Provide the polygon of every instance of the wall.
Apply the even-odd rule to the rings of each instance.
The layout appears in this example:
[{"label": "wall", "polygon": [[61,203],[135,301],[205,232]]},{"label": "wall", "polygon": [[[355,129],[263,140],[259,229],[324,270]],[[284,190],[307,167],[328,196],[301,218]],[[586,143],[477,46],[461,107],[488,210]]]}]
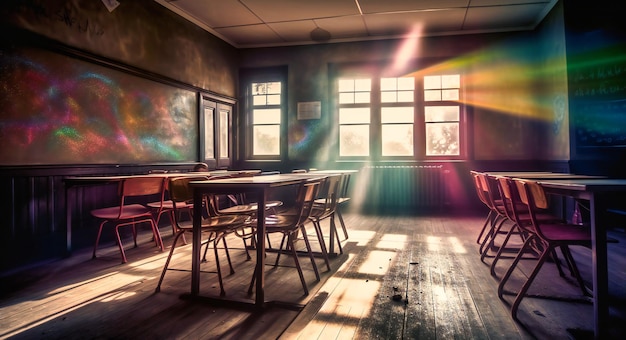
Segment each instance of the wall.
[{"label": "wall", "polygon": [[[138,158],[117,157],[115,152],[108,153],[110,159],[67,148],[55,149],[50,139],[31,149],[46,152],[38,157],[20,154],[28,142],[40,137],[46,125],[43,121],[54,123],[57,118],[51,118],[50,112],[57,114],[66,109],[70,123],[80,125],[100,119],[109,114],[117,114],[119,119],[112,123],[135,122],[136,126],[124,126],[119,130],[128,132],[152,130],[152,136],[162,136],[174,146],[176,138],[198,140],[197,105],[166,105],[160,102],[169,96],[159,94],[164,86],[165,92],[182,90],[189,101],[197,100],[197,92],[205,92],[231,98],[237,97],[238,50],[150,0],[126,0],[110,13],[100,0],[8,0],[0,2],[0,14],[3,60],[21,61],[23,66],[44,65],[35,72],[29,67],[8,68],[3,62],[1,77],[12,74],[10,83],[0,89],[0,102],[3,108],[0,127],[5,129],[10,122],[23,122],[9,129],[23,129],[22,139],[4,140],[0,155],[0,195],[2,199],[0,230],[0,274],[38,262],[66,255],[66,199],[63,178],[68,175],[128,174],[145,173],[154,168],[177,170],[188,170],[198,158],[195,152],[163,158],[147,157],[140,149],[133,149]],[[117,190],[109,186],[100,188],[79,188],[74,202],[72,241],[75,250],[93,245],[98,222],[89,216],[90,209],[111,204]],[[110,97],[128,104],[128,96],[144,92],[150,94],[131,103],[136,106],[105,105]],[[151,111],[161,107],[163,115],[147,115],[148,120],[138,121],[140,111]],[[102,129],[67,129],[58,131],[81,131],[92,135],[102,133]],[[185,144],[187,140],[179,140],[180,147],[197,150],[197,146]],[[177,118],[187,119],[194,124],[177,126]],[[89,83],[76,81],[86,77],[97,80]],[[109,80],[115,80],[116,86],[107,86]],[[111,142],[104,139],[101,146],[107,146]],[[20,156],[26,156],[24,163],[20,163]],[[20,116],[8,116],[12,111]],[[175,137],[173,131],[182,133]],[[104,113],[103,107],[111,108]]]},{"label": "wall", "polygon": [[569,0],[564,3],[566,39],[568,66],[568,76],[571,138],[572,169],[579,172],[623,177],[626,170],[626,22],[619,2],[600,0],[592,6],[582,0]]}]

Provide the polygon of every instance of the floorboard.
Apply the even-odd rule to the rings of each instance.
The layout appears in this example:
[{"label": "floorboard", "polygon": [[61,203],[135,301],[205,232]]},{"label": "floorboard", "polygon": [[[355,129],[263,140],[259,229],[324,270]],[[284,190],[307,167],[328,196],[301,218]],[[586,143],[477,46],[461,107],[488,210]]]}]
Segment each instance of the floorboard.
[{"label": "floorboard", "polygon": [[[300,310],[274,307],[258,312],[183,300],[179,297],[190,290],[190,244],[177,247],[171,266],[186,271],[167,271],[160,293],[154,291],[168,252],[161,252],[152,243],[148,232],[140,234],[139,248],[127,247],[128,264],[120,264],[119,250],[112,244],[102,246],[96,259],[91,259],[91,249],[76,251],[72,257],[0,277],[0,339],[171,338],[214,339],[489,339],[583,339],[590,335],[592,306],[584,300],[574,280],[558,277],[554,263],[547,263],[529,292],[538,296],[524,299],[520,307],[518,324],[512,320],[509,310],[513,295],[498,299],[496,292],[498,281],[512,260],[505,257],[498,262],[495,276],[490,275],[491,256],[481,262],[476,238],[485,216],[374,216],[345,213],[344,217],[350,237],[342,242],[344,253],[330,259],[332,270],[328,272],[322,258],[316,260],[322,279],[317,281],[306,256],[301,259],[310,294],[304,295],[290,256],[282,256],[279,267],[272,267],[276,254],[268,253],[266,273],[266,296],[268,300],[287,301],[305,306]],[[626,337],[626,240],[625,233],[615,228],[608,233],[619,242],[609,244],[611,311],[611,336],[618,339]],[[246,294],[255,262],[247,259],[241,241],[233,236],[228,242],[235,273],[229,272],[223,248],[219,250],[227,297],[253,302],[254,297]],[[211,250],[207,262],[202,263],[201,294],[219,297],[215,259]],[[590,282],[590,251],[584,248],[573,248],[573,253],[586,280]],[[523,260],[520,271],[513,276],[507,288],[513,291],[520,286],[532,268],[533,259]],[[164,241],[168,246],[172,241],[171,228],[163,226]],[[328,236],[328,222],[323,226]]]}]

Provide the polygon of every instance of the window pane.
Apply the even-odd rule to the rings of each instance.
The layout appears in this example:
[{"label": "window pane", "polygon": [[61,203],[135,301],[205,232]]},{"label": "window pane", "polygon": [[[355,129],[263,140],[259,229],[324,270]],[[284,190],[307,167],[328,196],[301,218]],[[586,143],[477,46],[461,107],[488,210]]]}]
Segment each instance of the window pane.
[{"label": "window pane", "polygon": [[428,156],[447,155],[459,155],[459,123],[426,123],[426,153]]},{"label": "window pane", "polygon": [[280,136],[279,131],[279,125],[271,125],[269,126],[266,125],[262,126],[255,126],[253,130],[253,155],[279,155]]},{"label": "window pane", "polygon": [[382,107],[381,110],[381,123],[414,123],[414,107]]},{"label": "window pane", "polygon": [[267,97],[264,95],[256,95],[254,96],[253,97],[253,106],[262,106],[267,105]]},{"label": "window pane", "polygon": [[443,75],[441,78],[441,88],[445,88],[449,89],[454,88],[460,88],[460,76],[461,75],[458,74],[454,75]]},{"label": "window pane", "polygon": [[371,91],[371,79],[355,79],[355,91]]},{"label": "window pane", "polygon": [[388,91],[384,92],[381,92],[381,102],[386,103],[390,103],[397,102],[397,92],[393,91]]},{"label": "window pane", "polygon": [[229,111],[221,110],[219,113],[219,121],[220,129],[219,136],[220,140],[219,149],[220,150],[219,157],[222,158],[229,158],[229,132],[230,134],[229,125]]},{"label": "window pane", "polygon": [[425,122],[442,122],[459,121],[460,117],[460,110],[459,106],[425,106]]},{"label": "window pane", "polygon": [[453,90],[442,90],[442,100],[451,100],[449,101],[455,100],[459,100],[459,90],[455,89]]},{"label": "window pane", "polygon": [[271,83],[267,83],[267,94],[281,94],[281,83],[279,82],[269,82]]},{"label": "window pane", "polygon": [[370,101],[370,92],[359,92],[355,93],[355,103],[369,103]]},{"label": "window pane", "polygon": [[341,92],[354,92],[354,79],[339,79],[338,84],[338,91]]},{"label": "window pane", "polygon": [[354,93],[352,92],[348,93],[340,93],[339,96],[339,103],[342,104],[347,104],[354,103]]},{"label": "window pane", "polygon": [[252,95],[256,96],[257,95],[265,95],[267,92],[267,83],[252,83]]},{"label": "window pane", "polygon": [[413,156],[413,124],[394,124],[392,125],[382,125],[382,156]]},{"label": "window pane", "polygon": [[215,158],[214,147],[214,109],[210,107],[204,107],[204,133],[205,145],[204,143],[205,152],[204,159],[211,159]]},{"label": "window pane", "polygon": [[397,86],[397,78],[381,78],[381,86],[380,84],[381,91],[395,91],[398,89]]},{"label": "window pane", "polygon": [[441,90],[428,90],[424,91],[424,100],[427,101],[441,101]]},{"label": "window pane", "polygon": [[424,89],[441,89],[441,76],[425,76],[424,79]]},{"label": "window pane", "polygon": [[277,95],[268,95],[267,98],[267,105],[280,105],[280,98],[281,98],[280,94],[275,94]]},{"label": "window pane", "polygon": [[369,156],[369,125],[351,125],[345,126],[340,126],[339,132],[340,143],[340,156]]},{"label": "window pane", "polygon": [[399,91],[398,94],[398,102],[413,102],[414,100],[414,92],[412,91]]},{"label": "window pane", "polygon": [[254,109],[253,112],[253,124],[280,124],[280,109]]},{"label": "window pane", "polygon": [[363,108],[340,108],[339,113],[339,124],[368,124],[370,121],[370,108],[367,107]]},{"label": "window pane", "polygon": [[413,77],[403,77],[401,78],[397,78],[398,82],[398,90],[411,90],[411,91],[415,89],[415,81]]}]

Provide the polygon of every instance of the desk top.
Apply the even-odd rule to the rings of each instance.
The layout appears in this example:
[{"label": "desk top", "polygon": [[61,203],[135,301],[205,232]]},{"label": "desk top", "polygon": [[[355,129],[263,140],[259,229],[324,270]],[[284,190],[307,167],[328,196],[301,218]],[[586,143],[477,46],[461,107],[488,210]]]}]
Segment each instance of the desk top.
[{"label": "desk top", "polygon": [[296,184],[300,183],[308,179],[322,177],[318,175],[303,176],[306,174],[301,174],[297,175],[293,174],[276,174],[274,175],[243,177],[238,177],[218,179],[212,179],[204,181],[190,181],[189,186],[197,188],[220,189],[255,189],[282,186]]},{"label": "desk top", "polygon": [[532,179],[536,180],[549,179],[559,180],[572,179],[604,179],[608,177],[603,176],[599,176],[578,174],[566,173],[544,172],[517,172],[513,171],[511,172],[484,172],[490,176],[501,177],[517,178],[526,179]]},{"label": "desk top", "polygon": [[597,192],[618,191],[626,191],[626,179],[597,178],[577,179],[561,179],[557,180],[546,178],[546,179],[537,180],[542,186],[550,188],[583,191]]}]

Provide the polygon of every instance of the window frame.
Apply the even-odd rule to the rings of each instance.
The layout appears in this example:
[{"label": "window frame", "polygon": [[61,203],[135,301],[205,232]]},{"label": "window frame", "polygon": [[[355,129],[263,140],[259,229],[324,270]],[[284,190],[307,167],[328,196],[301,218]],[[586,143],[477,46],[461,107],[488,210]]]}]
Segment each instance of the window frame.
[{"label": "window frame", "polygon": [[[286,139],[288,126],[287,121],[287,68],[282,66],[280,67],[262,68],[240,69],[240,88],[242,107],[241,121],[238,129],[243,132],[243,141],[240,145],[240,154],[243,155],[245,161],[282,161],[286,159],[288,142]],[[280,111],[279,142],[279,155],[253,155],[253,135],[254,131],[253,118],[253,110],[254,108],[251,84],[256,83],[267,83],[271,82],[281,82],[281,94],[279,107]]]},{"label": "window frame", "polygon": [[[388,68],[386,63],[352,64],[334,64],[329,67],[330,92],[335,124],[337,128],[335,139],[337,146],[334,154],[337,161],[360,161],[365,162],[451,160],[463,160],[468,158],[468,132],[470,127],[467,117],[468,108],[464,101],[466,87],[463,72],[456,69],[447,69],[443,71],[429,71],[429,67],[435,65],[437,61],[413,61],[402,71],[398,71],[393,73],[384,71]],[[431,101],[427,102],[424,99],[424,75],[446,75],[448,74],[458,74],[460,78],[459,100],[434,102],[438,105],[449,105],[453,104],[459,106],[459,155],[426,155],[426,133],[425,106],[433,106]],[[372,84],[370,104],[370,156],[340,156],[339,111],[342,106],[339,102],[338,93],[338,81],[343,78],[371,78]],[[405,106],[410,103],[414,108],[413,137],[413,156],[382,156],[382,112],[383,107]],[[380,84],[382,78],[401,77],[409,74],[414,75],[414,99],[413,103],[406,102],[382,103],[381,97]]]}]

